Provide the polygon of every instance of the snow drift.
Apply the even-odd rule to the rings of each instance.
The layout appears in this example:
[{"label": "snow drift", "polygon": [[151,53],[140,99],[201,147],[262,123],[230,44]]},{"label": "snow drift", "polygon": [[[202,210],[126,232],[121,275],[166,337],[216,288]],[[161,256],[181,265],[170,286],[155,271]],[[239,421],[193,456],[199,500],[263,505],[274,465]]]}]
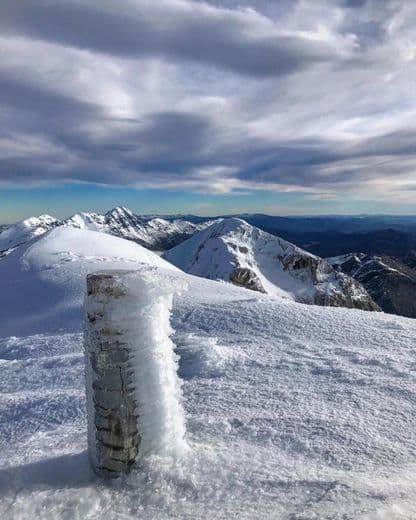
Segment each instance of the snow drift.
[{"label": "snow drift", "polygon": [[237,218],[227,218],[210,226],[164,254],[164,258],[181,269],[188,273],[216,280],[224,280],[254,290],[304,303],[333,306],[340,306],[372,310],[380,310],[363,287],[350,277],[333,269],[325,260],[313,255],[282,239],[262,231]]},{"label": "snow drift", "polygon": [[63,327],[67,330],[79,330],[82,311],[86,275],[92,271],[103,269],[139,268],[144,265],[160,266],[172,270],[176,269],[153,253],[130,241],[95,232],[64,227],[58,227],[18,248],[0,261],[0,277],[2,290],[0,292],[0,336],[29,334],[29,333],[58,331]]}]

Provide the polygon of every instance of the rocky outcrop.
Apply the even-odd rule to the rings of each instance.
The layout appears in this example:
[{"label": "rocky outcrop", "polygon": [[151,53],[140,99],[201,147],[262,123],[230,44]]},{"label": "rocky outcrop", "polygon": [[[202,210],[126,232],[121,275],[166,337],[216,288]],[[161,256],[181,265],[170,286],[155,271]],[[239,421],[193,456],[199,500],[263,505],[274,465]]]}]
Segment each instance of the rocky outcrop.
[{"label": "rocky outcrop", "polygon": [[132,354],[121,323],[116,327],[109,317],[109,301],[116,301],[126,296],[114,275],[110,272],[87,275],[87,296],[86,300],[87,318],[84,331],[87,392],[89,454],[94,471],[105,477],[114,478],[129,471],[137,458],[140,441],[137,424],[137,405],[134,388],[132,360]]},{"label": "rocky outcrop", "polygon": [[339,307],[355,308],[368,311],[382,311],[381,307],[374,301],[362,285],[351,277],[339,272],[338,282],[341,288],[341,291],[330,295],[329,297],[327,293],[318,290],[315,299],[316,304],[321,305]]},{"label": "rocky outcrop", "polygon": [[[313,296],[313,303],[318,305],[339,307],[356,308],[369,311],[381,311],[380,307],[374,302],[362,285],[351,277],[341,273],[334,273],[333,267],[325,260],[315,256],[307,256],[298,254],[279,258],[286,270],[291,272],[293,276],[304,281],[311,280],[316,288],[316,292]],[[338,284],[340,290],[328,290],[328,279]],[[304,303],[311,303],[307,299]]]},{"label": "rocky outcrop", "polygon": [[414,250],[413,250],[407,254],[402,260],[402,263],[408,267],[414,270],[416,270],[416,251]]},{"label": "rocky outcrop", "polygon": [[326,280],[328,276],[333,273],[333,269],[327,262],[320,258],[312,255],[307,255],[298,253],[296,254],[282,255],[278,257],[282,264],[285,270],[291,272],[294,277],[303,280],[311,279],[315,283],[320,283]]},{"label": "rocky outcrop", "polygon": [[264,293],[266,292],[263,287],[261,282],[259,278],[254,271],[248,268],[236,268],[231,272],[230,277],[230,281],[235,284],[249,289]]},{"label": "rocky outcrop", "polygon": [[365,288],[372,298],[380,307],[384,312],[416,318],[416,271],[405,265],[401,262],[388,256],[370,256],[363,253],[354,253],[356,254],[345,255],[328,259],[336,269],[351,276]]}]

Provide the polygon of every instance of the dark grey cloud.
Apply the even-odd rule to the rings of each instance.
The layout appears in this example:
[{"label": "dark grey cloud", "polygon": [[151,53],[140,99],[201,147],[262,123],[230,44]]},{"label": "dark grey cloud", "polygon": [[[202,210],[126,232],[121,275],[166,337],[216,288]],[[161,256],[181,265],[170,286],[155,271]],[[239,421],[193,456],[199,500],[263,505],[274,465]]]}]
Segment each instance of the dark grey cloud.
[{"label": "dark grey cloud", "polygon": [[347,7],[353,8],[357,8],[361,7],[365,4],[367,0],[343,0],[343,5]]},{"label": "dark grey cloud", "polygon": [[[393,184],[395,176],[399,175],[408,170],[409,166],[407,162],[411,156],[414,169],[416,165],[415,150],[416,130],[385,134],[374,138],[347,144],[341,140],[301,140],[281,143],[277,146],[262,146],[246,150],[245,164],[237,173],[238,178],[245,181],[262,183],[266,185],[297,186],[304,188],[333,189],[345,187],[358,188],[366,183],[386,179],[386,169]],[[328,168],[332,170],[328,176]]]},{"label": "dark grey cloud", "polygon": [[37,85],[31,85],[27,83],[0,73],[0,106],[7,110],[13,110],[14,114],[21,112],[28,120],[33,116],[37,125],[41,125],[43,120],[47,119],[48,126],[52,120],[58,120],[64,118],[70,118],[74,124],[78,118],[85,119],[97,116],[101,111],[99,106],[91,103],[88,103],[48,90]]},{"label": "dark grey cloud", "polygon": [[18,185],[41,182],[71,181],[214,192],[248,189],[298,190],[310,193],[345,193],[350,189],[364,193],[374,188],[384,197],[395,184],[410,192],[416,167],[415,132],[416,109],[410,88],[415,75],[413,37],[410,4],[390,1],[349,1],[283,2],[273,9],[265,0],[250,3],[251,9],[239,10],[236,2],[211,2],[130,0],[110,1],[3,0],[0,6],[0,43],[6,51],[0,61],[0,182]]},{"label": "dark grey cloud", "polygon": [[[30,155],[0,160],[0,178],[4,181],[21,183],[41,181],[71,180],[105,184],[134,185],[193,186],[202,191],[204,181],[208,192],[218,182],[217,178],[201,178],[200,171],[214,171],[219,166],[233,173],[226,178],[232,180],[234,186],[265,186],[296,187],[300,190],[320,189],[325,190],[376,180],[385,174],[379,166],[388,161],[390,176],[403,172],[401,159],[415,154],[416,131],[401,131],[347,143],[340,139],[298,139],[273,142],[267,139],[249,137],[225,144],[215,122],[207,116],[177,111],[153,113],[138,119],[108,118],[96,106],[54,95],[49,96],[36,88],[3,79],[0,83],[0,99],[20,110],[28,120],[22,124],[27,128],[34,117],[38,120],[36,132],[51,143],[52,151],[39,157]],[[104,134],[88,129],[90,122],[109,128]],[[54,152],[53,147],[65,152],[69,160],[60,162],[61,152]],[[333,169],[331,175],[327,175],[327,168]]]},{"label": "dark grey cloud", "polygon": [[188,60],[234,71],[241,74],[264,77],[284,75],[304,67],[313,62],[334,59],[335,50],[325,43],[308,39],[298,35],[290,35],[276,32],[258,15],[227,10],[218,11],[196,4],[162,2],[157,8],[157,2],[131,2],[111,3],[107,1],[82,1],[52,2],[48,0],[3,0],[0,9],[0,30],[6,34],[14,34],[114,55],[132,58],[140,56],[161,56],[170,60]]},{"label": "dark grey cloud", "polygon": [[0,106],[3,124],[0,137],[11,139],[21,131],[45,142],[45,150],[39,155],[33,154],[29,145],[27,150],[19,148],[19,155],[10,150],[7,158],[0,160],[0,181],[22,184],[26,182],[67,180],[108,184],[128,184],[140,182],[152,175],[163,177],[186,175],[189,170],[207,163],[203,157],[210,144],[215,138],[215,124],[207,117],[197,114],[176,111],[156,112],[140,118],[118,118],[109,116],[97,105],[45,90],[22,80],[12,79],[0,75]]},{"label": "dark grey cloud", "polygon": [[372,46],[385,42],[389,37],[389,28],[394,16],[401,13],[402,3],[394,0],[365,0],[367,1],[350,4],[349,7],[355,7],[347,13],[339,27],[340,32],[354,34],[361,46]]}]

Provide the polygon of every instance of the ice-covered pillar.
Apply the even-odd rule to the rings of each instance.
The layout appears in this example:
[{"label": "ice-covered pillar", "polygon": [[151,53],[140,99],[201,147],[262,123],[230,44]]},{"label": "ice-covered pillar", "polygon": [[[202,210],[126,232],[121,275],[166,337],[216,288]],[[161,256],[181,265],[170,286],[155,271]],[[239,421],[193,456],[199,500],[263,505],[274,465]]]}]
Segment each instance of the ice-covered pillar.
[{"label": "ice-covered pillar", "polygon": [[87,275],[86,315],[84,340],[85,348],[89,453],[92,466],[97,473],[106,477],[116,477],[129,471],[140,455],[155,454],[181,455],[186,449],[184,415],[181,404],[181,385],[177,373],[177,360],[171,340],[170,315],[173,293],[178,288],[167,279],[161,279],[152,269],[142,271],[103,271]]}]

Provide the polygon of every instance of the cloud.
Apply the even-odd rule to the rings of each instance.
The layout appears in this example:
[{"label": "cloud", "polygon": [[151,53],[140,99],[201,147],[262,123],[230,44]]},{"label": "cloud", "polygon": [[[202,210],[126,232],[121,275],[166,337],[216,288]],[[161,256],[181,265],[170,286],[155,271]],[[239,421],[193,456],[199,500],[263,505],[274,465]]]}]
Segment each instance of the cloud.
[{"label": "cloud", "polygon": [[105,0],[95,1],[70,1],[63,3],[46,0],[3,0],[1,8],[0,29],[5,33],[23,36],[127,58],[150,56],[160,56],[172,60],[188,60],[228,69],[242,74],[258,76],[280,76],[306,66],[315,61],[326,61],[334,58],[337,53],[331,42],[308,37],[304,34],[290,34],[275,27],[270,20],[253,10],[233,10],[177,0],[162,0],[158,2],[123,0],[117,2]]},{"label": "cloud", "polygon": [[197,2],[181,0],[143,0],[95,1],[3,0],[0,7],[0,44],[3,51],[0,68],[0,184],[19,185],[66,181],[223,194],[249,190],[296,191],[327,200],[345,197],[405,200],[415,190],[416,150],[416,109],[412,87],[416,72],[416,54],[414,49],[416,4],[397,0],[282,2],[251,1],[245,9],[236,1],[221,7],[222,2]]}]

